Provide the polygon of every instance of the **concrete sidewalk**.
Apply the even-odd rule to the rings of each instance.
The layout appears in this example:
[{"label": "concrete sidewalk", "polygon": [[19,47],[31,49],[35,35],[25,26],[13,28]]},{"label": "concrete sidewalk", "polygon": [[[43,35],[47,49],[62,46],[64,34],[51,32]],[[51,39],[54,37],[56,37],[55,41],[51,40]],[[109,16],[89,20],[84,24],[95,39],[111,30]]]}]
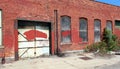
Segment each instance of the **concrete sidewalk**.
[{"label": "concrete sidewalk", "polygon": [[[46,57],[42,57],[34,59],[30,59],[17,61],[12,63],[7,63],[3,65],[2,66],[0,69],[100,69],[98,68],[103,67],[107,65],[108,67],[108,65],[112,65],[119,62],[120,60],[120,56],[118,55],[117,55],[110,57],[105,57],[103,58],[94,56],[92,53],[86,53],[88,54],[79,55],[81,54],[71,55],[70,55],[66,57],[60,57],[54,56]],[[90,58],[85,58],[88,57]]]}]

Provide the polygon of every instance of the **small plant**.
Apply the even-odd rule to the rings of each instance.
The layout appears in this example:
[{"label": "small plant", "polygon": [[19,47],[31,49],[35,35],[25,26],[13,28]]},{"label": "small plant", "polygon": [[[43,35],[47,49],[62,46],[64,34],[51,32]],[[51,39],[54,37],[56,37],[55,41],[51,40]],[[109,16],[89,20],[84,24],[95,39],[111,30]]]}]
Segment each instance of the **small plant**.
[{"label": "small plant", "polygon": [[91,45],[86,47],[85,50],[85,52],[96,52],[99,48],[99,47],[98,43],[93,43],[95,44],[91,44]]}]

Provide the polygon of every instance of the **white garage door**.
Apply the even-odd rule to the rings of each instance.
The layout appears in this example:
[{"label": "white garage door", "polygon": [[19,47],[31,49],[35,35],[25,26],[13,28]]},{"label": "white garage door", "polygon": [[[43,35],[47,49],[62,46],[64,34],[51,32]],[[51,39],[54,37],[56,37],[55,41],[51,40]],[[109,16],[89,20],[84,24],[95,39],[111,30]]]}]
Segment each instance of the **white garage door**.
[{"label": "white garage door", "polygon": [[38,57],[42,55],[49,55],[50,53],[50,47],[49,32],[50,34],[49,28],[50,30],[49,26],[43,23],[30,22],[22,21],[23,22],[19,22],[18,25],[18,34],[19,32],[18,39],[18,46],[19,50],[18,53],[19,51],[18,55],[19,53],[19,58],[32,57]]}]

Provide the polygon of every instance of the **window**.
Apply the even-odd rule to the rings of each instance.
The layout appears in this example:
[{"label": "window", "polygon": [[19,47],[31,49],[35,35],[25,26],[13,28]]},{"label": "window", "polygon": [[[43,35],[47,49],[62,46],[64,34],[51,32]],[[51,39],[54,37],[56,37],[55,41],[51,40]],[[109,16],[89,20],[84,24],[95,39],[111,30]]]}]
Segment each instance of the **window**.
[{"label": "window", "polygon": [[97,19],[95,19],[94,22],[94,40],[95,42],[99,42],[100,40],[100,35],[101,29],[100,31],[101,27],[101,21]]},{"label": "window", "polygon": [[115,20],[115,28],[120,29],[120,20]]},{"label": "window", "polygon": [[2,11],[0,9],[0,45],[2,45]]},{"label": "window", "polygon": [[61,19],[61,43],[70,43],[71,41],[71,18],[68,16],[62,16]]},{"label": "window", "polygon": [[106,28],[111,31],[112,31],[112,21],[107,21]]},{"label": "window", "polygon": [[88,31],[87,26],[87,19],[83,18],[80,18],[80,21],[79,26],[80,24],[79,29],[79,35],[80,39],[79,37],[80,41],[81,42],[87,42],[88,40],[88,33],[87,29]]}]

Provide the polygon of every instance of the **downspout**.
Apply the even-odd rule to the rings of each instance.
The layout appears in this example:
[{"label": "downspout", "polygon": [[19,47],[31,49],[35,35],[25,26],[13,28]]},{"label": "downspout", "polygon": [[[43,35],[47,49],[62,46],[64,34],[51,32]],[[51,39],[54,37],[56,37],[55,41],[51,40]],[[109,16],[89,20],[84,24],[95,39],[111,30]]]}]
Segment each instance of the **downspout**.
[{"label": "downspout", "polygon": [[14,54],[15,61],[19,60],[18,49],[18,33],[19,35],[18,28],[18,21],[20,20],[16,19],[14,23],[14,48],[15,56]]},{"label": "downspout", "polygon": [[56,48],[56,55],[60,54],[59,53],[59,46],[58,37],[59,39],[58,32],[58,10],[54,10],[55,20],[55,27],[56,25],[55,30],[55,40],[56,44],[55,42]]}]

